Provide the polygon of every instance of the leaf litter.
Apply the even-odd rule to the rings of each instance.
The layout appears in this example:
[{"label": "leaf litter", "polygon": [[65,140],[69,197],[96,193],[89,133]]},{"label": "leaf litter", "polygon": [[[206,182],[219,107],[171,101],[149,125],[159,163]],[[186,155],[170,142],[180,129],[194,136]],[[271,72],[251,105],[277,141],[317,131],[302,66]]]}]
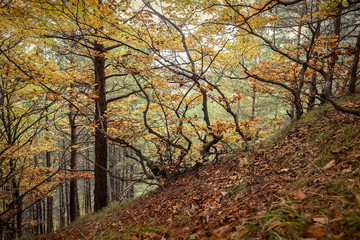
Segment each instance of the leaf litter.
[{"label": "leaf litter", "polygon": [[[124,208],[113,210],[106,218],[88,220],[84,219],[62,230],[38,237],[38,239],[82,239],[84,235],[89,239],[280,239],[360,239],[360,137],[360,118],[333,111],[319,111],[317,120],[310,122],[298,122],[276,142],[275,147],[269,148],[263,145],[266,151],[259,151],[254,154],[241,153],[237,156],[204,166],[196,170],[186,172],[182,176],[167,183],[166,187],[158,189]],[[334,125],[339,129],[326,138],[321,137]],[[254,166],[249,163],[248,159],[255,159]],[[344,136],[349,134],[349,125],[352,136]],[[251,174],[253,166],[256,174]]]}]

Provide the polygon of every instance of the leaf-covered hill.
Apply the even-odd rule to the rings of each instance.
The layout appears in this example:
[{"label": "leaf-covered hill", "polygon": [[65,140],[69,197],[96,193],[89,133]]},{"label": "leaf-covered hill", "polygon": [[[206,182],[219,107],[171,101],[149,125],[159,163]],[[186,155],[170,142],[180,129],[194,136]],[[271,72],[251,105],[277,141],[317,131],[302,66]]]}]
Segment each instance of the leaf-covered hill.
[{"label": "leaf-covered hill", "polygon": [[243,153],[187,173],[172,182],[165,188],[159,189],[146,196],[131,203],[121,204],[112,204],[105,210],[92,216],[81,219],[68,228],[49,235],[41,236],[37,239],[307,239],[360,239],[360,118],[335,111],[330,106],[326,105],[311,112],[259,146],[254,155]]}]

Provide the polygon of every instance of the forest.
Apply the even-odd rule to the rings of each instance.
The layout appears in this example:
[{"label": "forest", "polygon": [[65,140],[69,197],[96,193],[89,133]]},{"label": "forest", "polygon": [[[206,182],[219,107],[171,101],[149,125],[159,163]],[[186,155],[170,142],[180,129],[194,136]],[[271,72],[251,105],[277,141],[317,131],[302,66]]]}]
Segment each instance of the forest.
[{"label": "forest", "polygon": [[49,233],[67,226],[80,217],[100,211],[113,202],[121,202],[139,197],[154,189],[170,186],[173,180],[185,173],[220,161],[230,154],[239,153],[257,154],[262,140],[285,125],[299,120],[307,113],[327,104],[342,114],[358,119],[360,115],[360,102],[348,97],[344,102],[340,96],[359,96],[360,14],[360,0],[350,0],[120,0],[0,0],[0,232],[0,239],[17,239]]}]

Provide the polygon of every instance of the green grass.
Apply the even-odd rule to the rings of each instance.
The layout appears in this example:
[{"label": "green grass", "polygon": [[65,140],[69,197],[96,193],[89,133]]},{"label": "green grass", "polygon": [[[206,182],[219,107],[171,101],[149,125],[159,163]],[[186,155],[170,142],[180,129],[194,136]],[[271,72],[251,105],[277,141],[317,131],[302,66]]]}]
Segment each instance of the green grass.
[{"label": "green grass", "polygon": [[337,159],[341,156],[342,152],[346,151],[347,148],[351,147],[355,147],[360,141],[360,129],[354,129],[352,124],[347,124],[340,126],[330,125],[318,138],[324,146],[319,154],[318,154],[316,163],[320,166],[324,166],[333,159]]},{"label": "green grass", "polygon": [[238,235],[239,239],[257,239],[255,238],[264,239],[299,239],[299,237],[305,236],[305,225],[308,220],[303,211],[295,209],[294,206],[282,208],[268,211],[265,215],[257,217],[255,222],[254,220],[250,223],[246,223],[241,229]]},{"label": "green grass", "polygon": [[150,232],[163,233],[165,231],[164,228],[157,226],[151,226],[147,227],[144,227],[138,230],[137,233],[141,235],[141,236],[145,236],[147,232],[148,233]]},{"label": "green grass", "polygon": [[243,182],[239,184],[234,185],[228,188],[227,191],[230,196],[235,196],[244,192],[248,189],[249,183],[246,181]]}]

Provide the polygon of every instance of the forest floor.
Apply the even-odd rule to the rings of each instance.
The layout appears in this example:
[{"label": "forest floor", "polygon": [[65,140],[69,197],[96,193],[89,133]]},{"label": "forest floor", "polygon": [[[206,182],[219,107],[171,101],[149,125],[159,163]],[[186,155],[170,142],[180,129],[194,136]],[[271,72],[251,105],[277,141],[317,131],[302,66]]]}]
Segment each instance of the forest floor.
[{"label": "forest floor", "polygon": [[102,212],[81,219],[65,229],[37,238],[40,239],[210,239],[360,239],[360,118],[335,111],[332,107],[326,105],[307,114],[300,120],[293,123],[259,146],[255,155],[240,153],[186,174],[170,183],[166,188],[160,188],[145,196],[130,203],[120,204],[113,203]]}]

